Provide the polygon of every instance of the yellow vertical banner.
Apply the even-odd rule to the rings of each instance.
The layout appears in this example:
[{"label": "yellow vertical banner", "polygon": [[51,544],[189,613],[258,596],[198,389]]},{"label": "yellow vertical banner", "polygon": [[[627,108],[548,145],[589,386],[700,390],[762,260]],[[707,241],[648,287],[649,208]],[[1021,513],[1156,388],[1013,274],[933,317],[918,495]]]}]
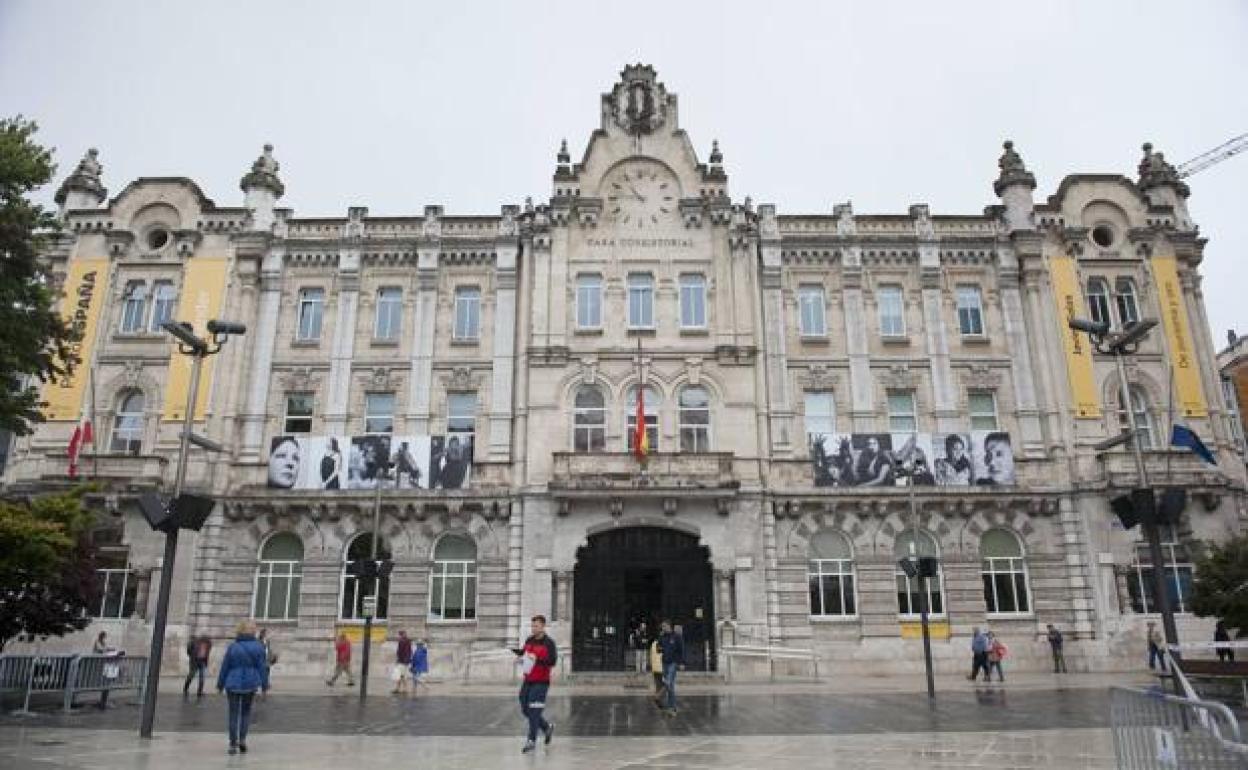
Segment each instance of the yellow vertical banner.
[{"label": "yellow vertical banner", "polygon": [[[197,257],[186,263],[177,312],[173,320],[192,323],[195,334],[201,337],[207,337],[207,322],[218,315],[222,305],[226,288],[228,263],[227,258]],[[175,422],[184,419],[191,378],[192,358],[175,351],[170,360],[168,383],[164,404],[163,419]],[[209,391],[214,358],[210,357],[203,362],[193,418],[198,421],[204,419]]]},{"label": "yellow vertical banner", "polygon": [[1070,319],[1082,316],[1083,297],[1073,257],[1063,256],[1052,256],[1049,263],[1054,294],[1058,311],[1057,315],[1064,346],[1067,374],[1076,418],[1100,418],[1101,406],[1096,386],[1090,342],[1085,334],[1070,329],[1068,325]]},{"label": "yellow vertical banner", "polygon": [[1208,413],[1198,370],[1198,361],[1188,323],[1188,318],[1182,290],[1178,275],[1176,258],[1172,255],[1155,256],[1150,261],[1154,282],[1157,287],[1162,319],[1170,354],[1170,361],[1174,379],[1176,405],[1184,417],[1206,417]]},{"label": "yellow vertical banner", "polygon": [[89,371],[91,366],[97,327],[107,295],[109,262],[107,258],[74,259],[70,264],[64,285],[65,292],[61,315],[80,336],[74,347],[80,361],[72,376],[45,387],[43,396],[47,403],[46,416],[49,421],[76,421],[80,419],[84,391],[90,379]]}]

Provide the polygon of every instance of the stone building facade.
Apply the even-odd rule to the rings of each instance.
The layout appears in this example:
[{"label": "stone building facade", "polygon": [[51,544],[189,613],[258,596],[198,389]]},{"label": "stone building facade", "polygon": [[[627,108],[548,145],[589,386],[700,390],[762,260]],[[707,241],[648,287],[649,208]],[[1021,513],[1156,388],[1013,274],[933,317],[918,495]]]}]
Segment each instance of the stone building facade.
[{"label": "stone building facade", "polygon": [[[430,642],[435,667],[481,677],[501,673],[499,651],[521,636],[532,613],[546,613],[571,670],[623,670],[630,627],[668,615],[684,627],[693,667],[723,670],[725,647],[772,644],[818,651],[825,670],[921,668],[916,629],[919,589],[898,572],[898,555],[937,554],[942,571],[929,592],[938,668],[961,670],[972,626],[992,626],[1013,646],[1017,667],[1047,666],[1046,624],[1063,628],[1072,665],[1085,670],[1132,666],[1151,607],[1137,531],[1123,530],[1108,502],[1137,482],[1130,452],[1094,450],[1122,421],[1115,365],[1066,328],[1068,314],[1123,324],[1145,316],[1165,319],[1128,362],[1131,424],[1142,431],[1149,474],[1187,486],[1191,503],[1165,539],[1181,611],[1192,550],[1245,524],[1244,464],[1236,463],[1198,275],[1204,244],[1186,209],[1187,189],[1164,158],[1147,147],[1136,182],[1116,174],[1069,175],[1038,204],[1035,179],[1008,141],[993,188],[999,200],[980,213],[941,215],[918,203],[904,213],[792,213],[733,194],[718,145],[702,161],[678,121],[678,103],[648,66],[630,66],[600,103],[602,121],[578,163],[561,147],[549,195],[484,216],[452,214],[433,204],[413,216],[302,217],[278,204],[287,195],[269,146],[242,179],[243,206],[219,207],[189,178],[138,178],[108,202],[93,150],[57,194],[66,229],[45,257],[83,310],[85,367],[76,387],[58,395],[52,420],[16,444],[3,480],[10,494],[66,485],[68,439],[80,415],[93,414],[99,442],[78,464],[101,484],[101,546],[115,563],[97,626],[133,648],[146,645],[162,543],[137,512],[137,494],[171,485],[189,375],[159,322],[227,317],[249,327],[210,360],[196,430],[226,445],[224,455],[192,450],[188,484],[220,499],[205,528],[179,545],[168,649],[172,661],[191,632],[224,637],[239,617],[258,615],[279,641],[288,672],[321,672],[336,630],[359,636],[365,592],[345,567],[366,553],[378,504],[382,549],[395,565],[379,596],[380,639],[403,629]],[[1164,446],[1176,413],[1225,461],[1217,469]],[[650,454],[641,462],[633,451],[640,385]],[[395,460],[398,480],[377,490],[379,457]],[[1211,624],[1182,613],[1181,631],[1203,640]],[[917,462],[914,490],[901,478]]]}]

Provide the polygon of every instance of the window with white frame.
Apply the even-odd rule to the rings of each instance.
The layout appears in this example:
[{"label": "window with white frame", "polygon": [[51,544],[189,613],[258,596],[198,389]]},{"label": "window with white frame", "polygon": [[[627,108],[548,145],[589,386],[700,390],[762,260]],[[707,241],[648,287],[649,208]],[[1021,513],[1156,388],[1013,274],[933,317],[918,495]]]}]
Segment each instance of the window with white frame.
[{"label": "window with white frame", "polygon": [[475,432],[475,417],[477,409],[477,393],[473,391],[466,391],[462,392],[448,392],[447,397],[447,430],[448,438],[453,435],[472,436]]},{"label": "window with white frame", "polygon": [[118,619],[132,617],[136,608],[138,582],[128,563],[128,552],[108,549],[99,551],[95,556],[96,574],[99,602],[96,608],[95,617],[102,619]]},{"label": "window with white frame", "polygon": [[453,337],[457,340],[478,340],[480,335],[480,321],[481,299],[480,289],[476,287],[458,287],[455,292],[455,304]]},{"label": "window with white frame", "polygon": [[144,424],[145,397],[140,390],[127,390],[119,395],[109,445],[109,451],[137,455],[141,452]]},{"label": "window with white frame", "polygon": [[[1164,564],[1164,584],[1171,609],[1178,614],[1192,611],[1190,606],[1193,577],[1193,566],[1186,546],[1178,542],[1172,527],[1162,529],[1162,549]],[[1128,592],[1132,609],[1135,613],[1160,613],[1159,606],[1153,584],[1153,565],[1148,544],[1141,543],[1137,546],[1135,559],[1128,577]]]},{"label": "window with white frame", "polygon": [[630,328],[637,329],[651,329],[655,328],[653,303],[654,297],[654,280],[651,274],[634,273],[628,276],[628,323]]},{"label": "window with white frame", "polygon": [[255,579],[252,617],[261,620],[294,620],[298,618],[304,549],[300,538],[292,532],[276,533],[268,538],[261,549]]},{"label": "window with white frame", "polygon": [[127,283],[124,290],[121,322],[119,332],[131,334],[143,332],[147,311],[148,287],[144,281],[132,280]]},{"label": "window with white frame", "polygon": [[173,319],[177,297],[174,285],[171,281],[156,281],[153,286],[153,302],[149,330],[154,333],[162,332],[163,325]]},{"label": "window with white frame", "polygon": [[393,393],[366,393],[365,398],[365,433],[376,434],[393,433],[394,417],[395,397]]},{"label": "window with white frame", "polygon": [[576,390],[574,401],[573,447],[576,452],[596,452],[605,450],[605,433],[606,417],[605,400],[601,390],[597,386],[583,385]]},{"label": "window with white frame", "polygon": [[971,431],[993,431],[998,430],[997,408],[994,393],[990,391],[968,392],[968,407]]},{"label": "window with white frame", "polygon": [[678,398],[680,446],[682,452],[710,452],[710,421],[709,394],[705,387],[698,386],[686,386],[680,390]]},{"label": "window with white frame", "polygon": [[802,337],[821,337],[826,335],[825,300],[824,290],[822,286],[812,285],[803,285],[798,288],[799,320],[799,330]]},{"label": "window with white frame", "polygon": [[[894,558],[898,560],[912,556],[923,557],[939,557],[939,553],[935,540],[926,532],[907,529],[898,535],[895,541]],[[898,565],[895,570],[895,576],[899,610],[899,614],[904,617],[918,617],[921,609],[921,585],[923,578],[909,578]],[[943,567],[938,563],[937,576],[926,579],[929,615],[944,615],[943,592]]]},{"label": "window with white frame", "polygon": [[984,332],[982,298],[980,287],[976,286],[963,285],[956,288],[957,313],[960,333],[964,336],[982,336]]},{"label": "window with white frame", "polygon": [[810,603],[810,616],[818,618],[853,617],[856,613],[855,572],[851,545],[844,535],[835,531],[824,529],[817,532],[810,540],[808,554],[808,579]]},{"label": "window with white frame", "polygon": [[877,291],[877,297],[880,332],[883,337],[896,337],[905,336],[906,332],[904,313],[903,291],[901,286],[893,285],[881,285]]},{"label": "window with white frame", "polygon": [[820,436],[829,436],[835,433],[836,427],[836,419],[834,395],[831,391],[817,391],[804,393],[804,422],[805,432],[808,441]]},{"label": "window with white frame", "polygon": [[597,274],[582,274],[577,277],[576,290],[576,306],[577,328],[582,329],[592,330],[602,328],[602,276]]},{"label": "window with white frame", "polygon": [[429,599],[428,617],[432,621],[472,620],[476,618],[477,547],[471,538],[461,535],[448,534],[439,539],[434,550]]},{"label": "window with white frame", "polygon": [[1130,278],[1124,276],[1116,279],[1115,284],[1116,305],[1118,312],[1119,323],[1122,327],[1140,320],[1134,281]]},{"label": "window with white frame", "polygon": [[1221,383],[1225,402],[1227,406],[1227,417],[1229,424],[1230,434],[1237,450],[1242,453],[1246,452],[1245,438],[1238,395],[1234,381],[1229,378],[1222,378]]},{"label": "window with white frame", "polygon": [[[657,452],[659,448],[658,437],[658,411],[660,403],[659,393],[651,387],[647,386],[642,393],[645,424],[645,430],[650,453]],[[626,433],[627,451],[633,451],[636,426],[637,404],[637,387],[633,386],[626,392],[623,404],[626,414]]]},{"label": "window with white frame", "polygon": [[1027,572],[1021,541],[1011,532],[997,527],[984,533],[980,541],[981,571],[987,612],[996,614],[1027,613],[1031,611]]},{"label": "window with white frame", "polygon": [[285,434],[303,434],[310,433],[312,429],[314,402],[314,395],[309,392],[299,392],[286,394],[286,406],[283,426]]},{"label": "window with white frame", "polygon": [[1097,323],[1112,325],[1112,319],[1110,311],[1108,284],[1104,278],[1097,276],[1088,278],[1087,287],[1087,297],[1088,309],[1092,320]]},{"label": "window with white frame", "polygon": [[915,405],[915,397],[913,391],[890,391],[887,396],[889,433],[914,433],[917,429],[917,421]]},{"label": "window with white frame", "polygon": [[699,274],[686,274],[680,276],[679,285],[681,327],[685,329],[701,329],[706,327],[706,280],[704,276]]},{"label": "window with white frame", "polygon": [[382,287],[377,292],[375,325],[374,334],[375,339],[388,341],[397,339],[401,336],[402,320],[402,290],[398,287]]},{"label": "window with white frame", "polygon": [[[1129,390],[1131,405],[1131,425],[1137,432],[1136,436],[1140,447],[1147,450],[1155,448],[1155,432],[1153,420],[1146,393],[1139,385],[1130,385]],[[1128,423],[1127,416],[1123,407],[1121,394],[1119,392],[1117,415],[1120,430],[1124,431],[1128,429]]]},{"label": "window with white frame", "polygon": [[[366,596],[376,596],[374,620],[385,620],[388,616],[388,604],[390,584],[390,577],[366,578],[351,573],[359,570],[359,563],[370,560],[372,552],[372,533],[364,532],[354,537],[345,551],[341,577],[340,620],[364,620],[364,600]],[[387,560],[391,558],[390,550],[384,538],[378,538],[376,560]]]},{"label": "window with white frame", "polygon": [[301,341],[315,341],[320,339],[322,327],[324,308],[324,288],[311,287],[300,290],[297,318],[296,340]]}]

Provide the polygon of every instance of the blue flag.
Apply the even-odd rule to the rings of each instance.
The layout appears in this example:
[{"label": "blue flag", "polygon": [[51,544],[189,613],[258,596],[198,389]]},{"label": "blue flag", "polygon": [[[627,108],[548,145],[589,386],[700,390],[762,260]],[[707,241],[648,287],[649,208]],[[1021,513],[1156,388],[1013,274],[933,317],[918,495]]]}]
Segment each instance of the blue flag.
[{"label": "blue flag", "polygon": [[1190,450],[1206,462],[1213,465],[1218,465],[1215,457],[1192,430],[1182,425],[1176,424],[1172,426],[1171,446],[1184,447]]}]

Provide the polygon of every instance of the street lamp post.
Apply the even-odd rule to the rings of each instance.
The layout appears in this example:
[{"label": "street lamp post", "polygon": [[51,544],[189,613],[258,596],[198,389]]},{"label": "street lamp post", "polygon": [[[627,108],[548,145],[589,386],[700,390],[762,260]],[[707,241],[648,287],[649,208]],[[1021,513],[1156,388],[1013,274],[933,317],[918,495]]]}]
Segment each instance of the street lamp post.
[{"label": "street lamp post", "polygon": [[1160,510],[1149,480],[1140,440],[1140,432],[1135,429],[1133,411],[1124,357],[1136,353],[1140,343],[1157,323],[1157,319],[1145,319],[1125,325],[1122,331],[1111,334],[1109,323],[1073,318],[1067,323],[1072,330],[1087,333],[1093,346],[1100,354],[1113,356],[1118,376],[1121,408],[1128,417],[1123,431],[1129,435],[1140,488],[1146,492],[1141,498],[1146,509],[1137,512],[1148,545],[1152,567],[1152,587],[1157,607],[1160,612],[1167,645],[1177,645],[1178,634],[1173,611],[1165,583],[1165,562],[1161,544],[1159,520]]},{"label": "street lamp post", "polygon": [[[243,335],[247,329],[241,324],[212,320],[207,325],[210,341],[196,336],[192,326],[185,322],[166,322],[162,327],[177,340],[179,353],[192,356],[191,376],[180,441],[173,495],[175,501],[182,495],[192,434],[195,406],[198,396],[201,369],[204,359],[219,352],[229,335]],[[148,669],[142,706],[140,733],[141,738],[151,738],[153,727],[165,636],[173,572],[178,540],[178,527],[176,521],[165,529],[166,535],[157,603],[153,626]]]},{"label": "street lamp post", "polygon": [[927,691],[929,698],[935,698],[934,677],[930,638],[928,580],[932,573],[931,562],[918,555],[919,517],[914,486],[917,467],[912,456],[910,463],[899,468],[898,472],[908,478],[908,500],[913,534],[911,544],[913,551],[911,555],[902,559],[902,568],[909,579],[919,579],[919,589],[920,623],[923,646]]},{"label": "street lamp post", "polygon": [[[370,558],[362,577],[369,582],[371,590],[365,594],[365,618],[364,635],[361,662],[361,675],[360,702],[364,703],[368,693],[369,672],[373,618],[377,609],[381,576],[381,571],[377,560],[378,550],[382,488],[390,467],[389,457],[381,457],[377,459],[378,465],[374,502]],[[371,607],[368,598],[372,598]]]}]

